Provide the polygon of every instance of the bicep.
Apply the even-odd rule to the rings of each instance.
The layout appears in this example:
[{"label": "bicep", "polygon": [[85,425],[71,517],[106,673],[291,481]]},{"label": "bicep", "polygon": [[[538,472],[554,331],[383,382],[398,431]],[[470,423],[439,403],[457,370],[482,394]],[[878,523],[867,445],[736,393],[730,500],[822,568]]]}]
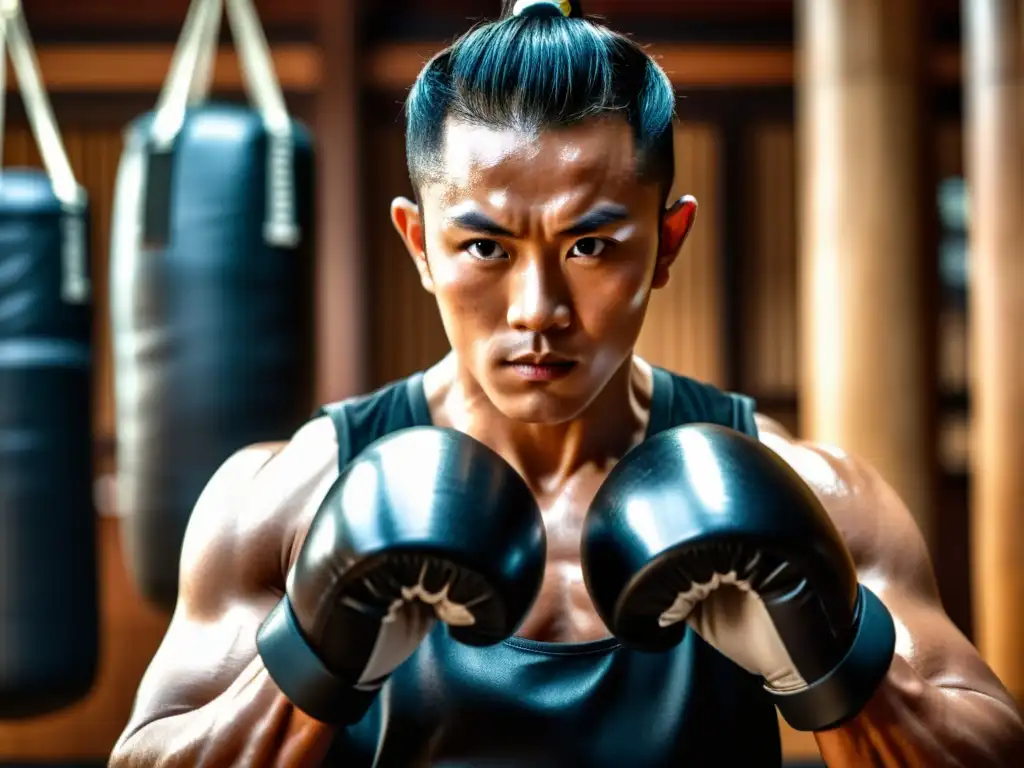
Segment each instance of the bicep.
[{"label": "bicep", "polygon": [[[126,735],[155,720],[200,708],[224,691],[255,655],[255,635],[261,621],[268,614],[279,594],[273,588],[273,571],[279,560],[273,551],[261,546],[244,524],[242,511],[259,517],[259,510],[254,508],[254,480],[279,449],[278,445],[261,445],[242,450],[226,461],[209,481],[191,515],[182,546],[178,601],[167,632],[140,684]],[[283,574],[277,579],[283,587]]]},{"label": "bicep", "polygon": [[943,607],[926,541],[905,503],[876,469],[834,448],[790,441],[777,449],[813,489],[847,545],[857,568],[859,581],[876,594],[892,614],[896,628],[896,650],[925,681],[940,686],[975,690],[999,698],[1005,697],[1004,689],[971,643],[949,618]]},{"label": "bicep", "polygon": [[907,661],[924,680],[941,687],[971,689],[1000,699],[1004,694],[1003,687],[971,642],[950,619],[943,606],[926,541],[909,510],[896,493],[873,467],[858,463],[857,469],[862,478],[857,497],[862,516],[871,521],[870,534],[864,541],[854,543],[860,581],[875,593],[890,610],[896,627],[897,641],[896,652]]}]

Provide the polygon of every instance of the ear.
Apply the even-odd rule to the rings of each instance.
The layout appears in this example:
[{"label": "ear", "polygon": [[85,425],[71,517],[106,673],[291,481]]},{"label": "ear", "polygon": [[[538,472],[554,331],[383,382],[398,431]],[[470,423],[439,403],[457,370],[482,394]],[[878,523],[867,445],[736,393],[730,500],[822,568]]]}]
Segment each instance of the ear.
[{"label": "ear", "polygon": [[406,198],[400,197],[393,200],[391,207],[391,217],[393,225],[402,239],[418,271],[423,287],[429,292],[433,293],[434,287],[426,255],[425,236],[422,217],[418,206]]},{"label": "ear", "polygon": [[652,287],[659,290],[668,283],[670,268],[676,259],[695,221],[698,207],[696,199],[692,196],[688,195],[682,197],[666,210],[662,217],[659,248]]}]

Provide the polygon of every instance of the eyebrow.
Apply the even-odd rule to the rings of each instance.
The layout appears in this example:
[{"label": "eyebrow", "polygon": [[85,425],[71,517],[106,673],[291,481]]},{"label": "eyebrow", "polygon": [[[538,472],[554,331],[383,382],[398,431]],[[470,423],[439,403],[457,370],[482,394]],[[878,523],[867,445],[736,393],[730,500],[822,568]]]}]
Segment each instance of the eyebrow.
[{"label": "eyebrow", "polygon": [[565,230],[562,234],[578,236],[592,232],[608,225],[622,221],[628,218],[628,211],[624,206],[617,204],[603,204],[596,207],[578,219],[569,229]]},{"label": "eyebrow", "polygon": [[478,211],[469,211],[452,217],[451,222],[459,228],[494,236],[509,237],[514,237],[513,233],[502,227],[485,214]]},{"label": "eyebrow", "polygon": [[[618,204],[602,204],[589,211],[578,219],[567,229],[559,233],[563,235],[580,236],[599,229],[605,226],[625,220],[630,216],[626,207]],[[515,237],[513,233],[500,225],[485,214],[479,211],[469,211],[452,217],[451,222],[459,228],[494,236],[507,237]]]}]

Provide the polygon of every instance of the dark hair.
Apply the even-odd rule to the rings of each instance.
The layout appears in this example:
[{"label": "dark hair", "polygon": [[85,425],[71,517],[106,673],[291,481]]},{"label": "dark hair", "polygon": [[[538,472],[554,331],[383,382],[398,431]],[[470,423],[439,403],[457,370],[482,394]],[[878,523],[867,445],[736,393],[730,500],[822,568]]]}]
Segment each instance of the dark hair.
[{"label": "dark hair", "polygon": [[577,2],[572,3],[572,16],[534,11],[518,16],[511,15],[512,0],[507,0],[501,19],[477,26],[426,63],[406,101],[406,148],[410,177],[416,190],[437,171],[443,146],[445,120],[450,116],[478,125],[519,129],[529,132],[572,125],[591,118],[621,113],[633,129],[641,175],[660,184],[667,197],[674,175],[673,129],[675,98],[671,83],[656,62],[637,43],[597,22],[583,17]]}]

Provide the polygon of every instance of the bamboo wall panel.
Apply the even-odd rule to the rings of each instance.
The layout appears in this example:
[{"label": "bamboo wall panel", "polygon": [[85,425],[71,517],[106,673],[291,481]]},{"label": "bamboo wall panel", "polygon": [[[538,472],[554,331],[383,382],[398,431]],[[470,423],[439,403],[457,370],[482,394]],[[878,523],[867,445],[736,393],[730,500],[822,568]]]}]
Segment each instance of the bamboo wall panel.
[{"label": "bamboo wall panel", "polygon": [[369,310],[371,339],[370,360],[373,386],[379,386],[428,367],[446,354],[449,346],[433,296],[422,289],[416,269],[390,219],[390,204],[394,197],[412,195],[406,167],[403,129],[400,121],[386,122],[382,118],[366,132],[371,160],[368,166],[366,215],[371,303]]},{"label": "bamboo wall panel", "polygon": [[748,164],[747,185],[742,194],[747,247],[741,267],[741,314],[743,325],[743,389],[766,399],[789,398],[796,392],[799,366],[799,314],[797,257],[796,166],[794,129],[792,124],[759,124],[748,133],[744,155]]},{"label": "bamboo wall panel", "polygon": [[697,221],[672,270],[668,285],[653,294],[644,326],[637,345],[637,353],[653,364],[707,382],[723,385],[724,367],[722,300],[720,273],[720,238],[718,228],[720,199],[720,140],[714,128],[706,125],[684,124],[676,129],[676,152],[675,183],[670,200],[685,194],[695,195],[699,205]]}]

